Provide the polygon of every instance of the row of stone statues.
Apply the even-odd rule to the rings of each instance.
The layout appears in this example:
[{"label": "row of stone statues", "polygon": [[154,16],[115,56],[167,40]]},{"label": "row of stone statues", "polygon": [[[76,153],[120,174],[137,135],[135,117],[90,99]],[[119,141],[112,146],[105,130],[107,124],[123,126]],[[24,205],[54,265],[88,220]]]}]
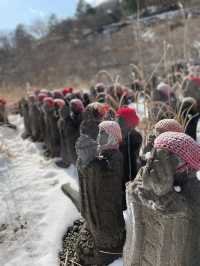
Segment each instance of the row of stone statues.
[{"label": "row of stone statues", "polygon": [[[120,126],[115,121],[105,121],[99,124],[99,131],[96,143],[82,134],[77,144],[78,161],[77,166],[79,176],[81,216],[85,219],[75,248],[78,255],[78,260],[81,265],[107,265],[123,254],[124,265],[137,266],[149,265],[156,266],[166,265],[173,266],[197,266],[200,257],[198,242],[200,238],[199,231],[200,198],[199,194],[200,184],[195,174],[200,168],[200,146],[189,136],[183,133],[183,129],[179,123],[171,118],[159,122],[155,125],[157,134],[153,141],[150,155],[144,167],[140,169],[135,180],[128,182],[126,186],[126,194],[127,210],[124,214],[125,218],[124,222],[122,202],[123,198],[122,188],[123,180],[123,173],[120,169],[123,163],[119,149],[119,145],[122,139]],[[94,146],[93,157],[88,155],[87,150],[89,146]]]},{"label": "row of stone statues", "polygon": [[[67,183],[61,188],[69,196],[80,211],[83,220],[76,222],[74,226],[66,236],[66,250],[70,250],[70,255],[75,262],[82,265],[108,265],[117,258],[123,255],[124,264],[138,266],[148,265],[157,266],[166,265],[189,266],[198,265],[199,255],[198,249],[199,183],[196,176],[196,171],[200,170],[200,154],[199,145],[190,137],[184,133],[184,129],[175,119],[165,119],[158,122],[155,126],[155,134],[151,136],[138,165],[140,147],[142,142],[142,137],[135,127],[138,123],[139,119],[134,109],[126,106],[119,108],[115,114],[108,104],[93,101],[85,103],[83,98],[72,94],[58,98],[58,94],[51,97],[43,92],[22,102],[22,107],[26,131],[35,140],[43,140],[47,149],[47,152],[51,157],[61,155],[63,165],[76,164],[78,172],[80,192],[74,191]],[[43,136],[38,134],[44,132]],[[193,102],[189,107],[193,106]]]}]

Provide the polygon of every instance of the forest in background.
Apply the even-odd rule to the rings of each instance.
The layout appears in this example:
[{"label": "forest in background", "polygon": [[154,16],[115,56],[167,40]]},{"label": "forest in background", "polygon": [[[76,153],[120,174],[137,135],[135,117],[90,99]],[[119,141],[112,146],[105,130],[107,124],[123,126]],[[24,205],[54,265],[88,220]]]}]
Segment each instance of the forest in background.
[{"label": "forest in background", "polygon": [[[18,25],[13,32],[0,32],[0,90],[4,91],[15,88],[24,88],[28,86],[35,87],[46,87],[53,88],[65,86],[68,84],[83,86],[87,86],[92,77],[99,71],[103,69],[122,76],[128,76],[129,65],[132,63],[139,65],[145,69],[149,63],[153,67],[155,63],[159,61],[163,54],[163,42],[173,45],[173,51],[168,55],[172,58],[176,55],[177,58],[183,58],[193,56],[198,59],[198,49],[191,44],[191,40],[194,36],[198,42],[198,29],[199,21],[198,14],[191,18],[182,12],[184,8],[197,5],[199,1],[185,1],[181,6],[178,2],[166,0],[139,0],[122,0],[124,1],[112,0],[104,3],[96,7],[92,7],[83,0],[80,0],[77,5],[76,16],[73,18],[59,19],[53,14],[46,20],[39,19],[33,22],[31,26],[22,25]],[[159,17],[157,21],[151,20],[147,25],[144,19],[171,10],[180,10],[180,15],[170,21],[168,17],[161,24]],[[184,34],[184,47],[180,47],[183,41]],[[191,25],[192,31],[188,30]],[[187,50],[188,55],[183,49]]]}]

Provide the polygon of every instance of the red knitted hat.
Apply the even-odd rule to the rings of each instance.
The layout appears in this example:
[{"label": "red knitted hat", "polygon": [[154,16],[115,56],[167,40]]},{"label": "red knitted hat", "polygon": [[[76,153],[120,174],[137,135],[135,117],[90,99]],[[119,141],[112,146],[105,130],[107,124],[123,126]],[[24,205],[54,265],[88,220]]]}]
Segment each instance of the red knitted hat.
[{"label": "red knitted hat", "polygon": [[65,106],[65,101],[61,99],[54,99],[54,105],[57,106],[61,109]]},{"label": "red knitted hat", "polygon": [[126,107],[122,107],[118,109],[117,113],[117,117],[124,118],[126,122],[127,125],[130,126],[136,126],[138,125],[140,121],[138,116],[134,108]]},{"label": "red knitted hat", "polygon": [[154,148],[167,150],[172,153],[175,154],[181,158],[187,165],[190,169],[193,169],[197,171],[200,170],[200,145],[196,142],[189,136],[184,133],[172,132],[166,132],[161,134],[155,139],[154,144]]},{"label": "red knitted hat", "polygon": [[62,92],[63,92],[63,95],[65,95],[73,92],[73,88],[64,88]]},{"label": "red knitted hat", "polygon": [[163,119],[156,123],[155,128],[156,131],[160,133],[163,133],[168,131],[175,132],[182,132],[183,134],[184,130],[180,123],[179,123],[174,119]]},{"label": "red knitted hat", "polygon": [[200,86],[200,78],[192,75],[191,75],[187,77],[187,79],[193,81],[199,86]]},{"label": "red knitted hat", "polygon": [[100,123],[99,126],[100,129],[104,129],[105,131],[108,135],[112,135],[119,144],[122,142],[122,136],[121,129],[118,123],[114,121],[104,121]]},{"label": "red knitted hat", "polygon": [[109,112],[110,108],[109,104],[106,103],[102,103],[104,112],[106,113]]},{"label": "red knitted hat", "polygon": [[43,103],[46,103],[48,107],[54,107],[54,99],[51,97],[46,97],[43,99]]}]

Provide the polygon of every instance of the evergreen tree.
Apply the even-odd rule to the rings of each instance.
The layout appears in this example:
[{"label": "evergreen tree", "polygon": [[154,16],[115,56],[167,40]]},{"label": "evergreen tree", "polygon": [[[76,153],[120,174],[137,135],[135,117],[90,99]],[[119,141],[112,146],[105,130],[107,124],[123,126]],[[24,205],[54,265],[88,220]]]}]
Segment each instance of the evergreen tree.
[{"label": "evergreen tree", "polygon": [[94,10],[91,5],[90,5],[84,0],[79,0],[78,4],[77,5],[76,12],[76,16],[79,17],[83,16],[89,13],[92,13]]},{"label": "evergreen tree", "polygon": [[123,0],[122,3],[123,8],[125,12],[125,13],[130,14],[136,13],[139,6],[137,5],[140,5],[141,0]]},{"label": "evergreen tree", "polygon": [[53,32],[55,28],[58,23],[58,19],[56,15],[55,14],[51,14],[48,19],[48,26],[49,32]]}]

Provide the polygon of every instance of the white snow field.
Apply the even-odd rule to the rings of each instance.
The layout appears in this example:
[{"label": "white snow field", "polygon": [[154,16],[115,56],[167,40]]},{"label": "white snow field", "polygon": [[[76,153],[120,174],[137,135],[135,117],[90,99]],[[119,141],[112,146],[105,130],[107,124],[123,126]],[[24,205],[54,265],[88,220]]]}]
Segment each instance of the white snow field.
[{"label": "white snow field", "polygon": [[[35,144],[28,140],[21,140],[21,134],[23,131],[23,120],[18,115],[9,117],[11,121],[19,127],[17,132],[11,129],[1,127],[0,130],[0,266],[59,266],[58,252],[62,247],[62,238],[68,226],[72,224],[74,220],[80,217],[80,215],[72,203],[62,192],[60,188],[63,183],[70,182],[73,188],[78,189],[77,174],[75,168],[71,166],[69,169],[61,169],[55,166],[54,161],[45,159],[42,153],[41,144]],[[122,266],[122,260],[120,259],[113,263],[114,266]]]}]

